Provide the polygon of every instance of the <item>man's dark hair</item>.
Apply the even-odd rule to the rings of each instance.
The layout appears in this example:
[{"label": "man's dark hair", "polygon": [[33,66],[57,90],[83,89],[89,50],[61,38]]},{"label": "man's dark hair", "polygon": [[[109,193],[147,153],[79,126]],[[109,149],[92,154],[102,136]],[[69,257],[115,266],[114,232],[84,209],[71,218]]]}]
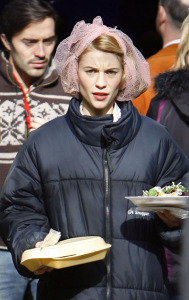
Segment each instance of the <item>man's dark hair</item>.
[{"label": "man's dark hair", "polygon": [[16,35],[16,34],[20,32],[31,23],[35,23],[44,19],[48,17],[52,18],[55,22],[55,28],[57,25],[57,20],[58,16],[53,6],[48,1],[42,0],[11,0],[5,6],[0,18],[0,32],[5,34],[8,41],[11,42],[12,37]]},{"label": "man's dark hair", "polygon": [[160,0],[159,3],[161,5],[164,7],[170,17],[172,21],[172,22],[176,28],[180,29],[185,18],[188,16],[189,12],[189,4],[185,4],[181,1],[183,0]]}]

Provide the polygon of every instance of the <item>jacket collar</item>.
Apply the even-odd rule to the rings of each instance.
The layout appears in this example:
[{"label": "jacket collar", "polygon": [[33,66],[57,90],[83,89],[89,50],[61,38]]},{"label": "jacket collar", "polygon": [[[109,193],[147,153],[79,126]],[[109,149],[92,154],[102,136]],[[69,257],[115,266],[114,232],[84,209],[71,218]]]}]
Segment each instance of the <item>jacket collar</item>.
[{"label": "jacket collar", "polygon": [[79,109],[80,101],[73,98],[70,103],[67,115],[68,120],[77,137],[84,143],[93,146],[100,147],[104,147],[108,146],[112,149],[117,149],[122,147],[128,144],[136,135],[139,129],[141,122],[141,118],[136,109],[132,105],[131,101],[127,102],[117,102],[117,103],[121,109],[121,118],[117,122],[113,123],[112,115],[105,115],[100,117],[96,117],[82,116]]},{"label": "jacket collar", "polygon": [[189,69],[178,69],[180,70],[172,71],[168,71],[160,74],[156,77],[155,82],[155,88],[158,93],[155,97],[155,99],[164,99],[172,104],[182,120],[189,124],[189,108],[188,104],[189,90]]},{"label": "jacket collar", "polygon": [[180,70],[173,71],[169,71],[162,73],[161,73],[156,77],[154,86],[156,91],[162,96],[164,97],[173,99],[182,93],[186,91],[189,91],[189,69],[178,69]]}]

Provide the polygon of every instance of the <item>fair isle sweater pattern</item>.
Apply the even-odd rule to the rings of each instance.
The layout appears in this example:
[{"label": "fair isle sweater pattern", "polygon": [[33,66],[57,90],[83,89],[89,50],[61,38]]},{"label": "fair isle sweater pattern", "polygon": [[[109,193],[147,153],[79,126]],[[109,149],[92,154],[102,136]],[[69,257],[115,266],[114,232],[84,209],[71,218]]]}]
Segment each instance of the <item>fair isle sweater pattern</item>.
[{"label": "fair isle sweater pattern", "polygon": [[[14,100],[10,99],[12,97],[11,93],[0,93],[0,99],[1,121],[1,146],[6,146],[10,145],[15,146],[20,146],[25,140],[25,131],[26,127],[25,120],[25,112],[23,104],[23,96],[22,92],[19,92],[15,95]],[[52,100],[52,95],[47,95],[48,97],[43,96],[43,101],[41,101],[41,94],[35,93],[31,93],[28,97],[28,101],[30,109],[31,116],[37,116],[47,121],[51,120],[66,113],[67,109],[67,103],[61,103],[62,96],[53,96],[53,100],[58,100],[59,104]],[[32,99],[33,95],[36,99]]]}]

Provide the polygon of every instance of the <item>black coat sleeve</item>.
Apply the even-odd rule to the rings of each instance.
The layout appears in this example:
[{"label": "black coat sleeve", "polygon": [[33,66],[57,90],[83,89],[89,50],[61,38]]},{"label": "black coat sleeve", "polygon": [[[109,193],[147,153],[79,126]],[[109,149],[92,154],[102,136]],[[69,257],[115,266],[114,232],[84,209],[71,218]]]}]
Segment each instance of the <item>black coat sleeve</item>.
[{"label": "black coat sleeve", "polygon": [[23,251],[35,247],[36,242],[43,240],[46,235],[49,231],[50,227],[47,215],[45,209],[43,190],[43,186],[41,182],[40,175],[37,165],[36,151],[34,146],[29,149],[26,142],[18,153],[15,159],[2,189],[0,201],[0,233],[9,250],[11,251],[14,263],[17,269],[22,275],[30,277],[34,275],[24,267],[20,265],[21,258]]}]

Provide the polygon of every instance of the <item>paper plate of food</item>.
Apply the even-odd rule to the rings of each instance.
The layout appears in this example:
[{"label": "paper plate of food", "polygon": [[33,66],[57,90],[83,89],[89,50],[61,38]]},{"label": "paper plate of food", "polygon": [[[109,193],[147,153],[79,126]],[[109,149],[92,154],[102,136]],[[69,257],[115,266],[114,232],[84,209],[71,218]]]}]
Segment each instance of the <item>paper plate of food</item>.
[{"label": "paper plate of food", "polygon": [[189,203],[188,204],[189,199],[188,190],[180,183],[176,185],[175,185],[173,181],[172,185],[169,185],[162,188],[158,186],[156,186],[147,191],[143,191],[143,195],[141,196],[126,196],[125,198],[130,200],[135,205],[139,208],[136,208],[141,211],[161,211],[164,209],[170,210],[170,212],[171,212],[177,216],[183,216],[183,215],[188,217],[188,213],[185,208],[187,208]]},{"label": "paper plate of food", "polygon": [[187,206],[187,202],[189,198],[189,196],[177,196],[169,197],[165,196],[165,197],[162,196],[161,198],[157,196],[151,196],[147,197],[141,196],[126,196],[125,198],[129,199],[131,201],[137,206],[152,206],[150,207],[157,206],[164,206],[171,207],[186,208]]},{"label": "paper plate of food", "polygon": [[49,246],[42,248],[36,248],[27,250],[23,252],[21,260],[21,264],[33,272],[42,267],[42,266],[46,266],[51,267],[56,269],[65,268],[81,264],[89,263],[90,262],[104,259],[106,255],[108,250],[112,246],[106,243],[101,237],[97,236],[88,236],[84,237],[79,237],[67,239],[63,241],[58,242],[55,246]]},{"label": "paper plate of food", "polygon": [[185,209],[176,207],[164,206],[140,206],[136,208],[136,211],[147,212],[151,212],[149,211],[155,212],[159,211],[162,212],[166,209],[167,210],[172,214],[177,217],[183,219],[185,219],[189,217],[189,211]]}]

